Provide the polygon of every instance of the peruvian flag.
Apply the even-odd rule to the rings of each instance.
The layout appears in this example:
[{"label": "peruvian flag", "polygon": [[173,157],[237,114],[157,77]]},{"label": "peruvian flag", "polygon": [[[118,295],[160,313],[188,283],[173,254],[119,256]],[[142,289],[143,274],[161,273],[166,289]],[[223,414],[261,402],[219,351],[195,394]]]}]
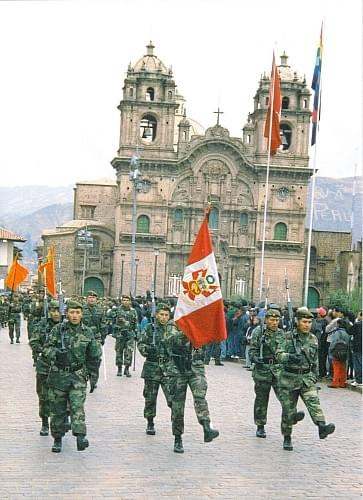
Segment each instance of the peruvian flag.
[{"label": "peruvian flag", "polygon": [[174,319],[178,327],[188,338],[194,347],[198,348],[211,342],[217,342],[225,340],[227,336],[223,303],[216,263],[209,232],[208,223],[209,209],[208,209],[197,236],[187,263],[182,282],[182,287],[175,310]]}]

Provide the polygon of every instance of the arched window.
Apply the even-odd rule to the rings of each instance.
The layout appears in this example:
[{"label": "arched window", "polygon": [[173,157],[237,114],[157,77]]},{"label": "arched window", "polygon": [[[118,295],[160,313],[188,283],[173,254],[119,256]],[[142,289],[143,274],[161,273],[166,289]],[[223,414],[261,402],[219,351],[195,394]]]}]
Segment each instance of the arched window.
[{"label": "arched window", "polygon": [[155,140],[157,131],[157,122],[154,116],[150,115],[151,114],[147,114],[142,117],[142,118],[140,122],[140,136],[143,140],[144,142],[149,143],[153,142]]},{"label": "arched window", "polygon": [[132,97],[133,97],[133,89],[131,86],[129,89],[129,96]]},{"label": "arched window", "polygon": [[172,91],[169,90],[168,93],[168,99],[172,99],[173,95]]},{"label": "arched window", "polygon": [[150,220],[148,216],[144,215],[140,215],[137,220],[137,227],[136,232],[139,233],[149,233],[150,231]]},{"label": "arched window", "polygon": [[282,149],[284,150],[288,150],[291,144],[292,135],[292,131],[291,127],[287,124],[283,122],[280,126],[280,132],[282,145]]},{"label": "arched window", "polygon": [[146,101],[154,101],[154,94],[155,96],[154,89],[152,87],[148,87],[150,88],[147,88],[146,95],[145,97]]},{"label": "arched window", "polygon": [[248,224],[248,214],[246,213],[241,213],[240,216],[240,225],[244,226]]},{"label": "arched window", "polygon": [[176,208],[174,212],[174,223],[182,223],[184,220],[184,211],[180,208]]},{"label": "arched window", "polygon": [[274,240],[279,240],[286,241],[287,239],[287,225],[284,223],[280,223],[282,222],[275,224],[274,233]]},{"label": "arched window", "polygon": [[88,255],[91,256],[99,256],[100,254],[100,240],[96,237],[93,236],[92,239],[92,247],[89,247],[88,250]]},{"label": "arched window", "polygon": [[310,269],[316,269],[317,265],[317,255],[316,248],[313,246],[311,246],[310,249]]},{"label": "arched window", "polygon": [[289,109],[289,97],[285,96],[282,99],[281,108],[284,110]]},{"label": "arched window", "polygon": [[217,230],[219,226],[219,211],[217,208],[213,207],[211,210],[209,217],[209,225],[210,229],[215,230]]}]

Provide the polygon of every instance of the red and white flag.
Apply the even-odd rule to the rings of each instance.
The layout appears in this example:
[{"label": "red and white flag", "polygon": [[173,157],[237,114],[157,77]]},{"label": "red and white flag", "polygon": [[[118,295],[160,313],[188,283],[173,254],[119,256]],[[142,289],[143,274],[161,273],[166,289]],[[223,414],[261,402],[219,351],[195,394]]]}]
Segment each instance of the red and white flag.
[{"label": "red and white flag", "polygon": [[198,348],[211,342],[217,342],[225,340],[227,336],[223,301],[214,253],[212,247],[208,224],[208,212],[205,216],[197,236],[187,263],[182,282],[182,287],[175,310],[174,319],[178,327],[188,338],[194,347]]}]

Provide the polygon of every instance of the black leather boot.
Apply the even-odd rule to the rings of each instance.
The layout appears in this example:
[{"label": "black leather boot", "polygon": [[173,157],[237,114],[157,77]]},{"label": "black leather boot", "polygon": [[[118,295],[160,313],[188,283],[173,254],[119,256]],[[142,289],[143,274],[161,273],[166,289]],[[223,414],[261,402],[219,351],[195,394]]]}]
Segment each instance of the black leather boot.
[{"label": "black leather boot", "polygon": [[264,429],[264,425],[258,425],[257,428],[256,433],[256,437],[262,438],[266,438],[266,433]]},{"label": "black leather boot", "polygon": [[204,432],[204,442],[211,442],[211,441],[219,436],[219,431],[215,429],[212,429],[209,422],[203,422],[202,424]]},{"label": "black leather boot", "polygon": [[291,439],[291,435],[285,435],[284,438],[283,445],[283,449],[288,451],[292,451],[293,449],[292,441]]},{"label": "black leather boot", "polygon": [[118,365],[117,377],[118,376],[122,376],[122,365]]},{"label": "black leather boot", "polygon": [[183,442],[182,444],[182,439],[181,435],[175,435],[174,450],[174,452],[179,453],[184,453]]},{"label": "black leather boot", "polygon": [[297,411],[295,414],[294,420],[293,424],[297,424],[300,421],[304,419],[305,415],[306,414],[302,411]]},{"label": "black leather boot", "polygon": [[319,434],[319,438],[321,439],[325,439],[328,435],[333,433],[335,430],[335,426],[333,423],[327,424],[324,422],[318,422]]},{"label": "black leather boot", "polygon": [[151,435],[155,435],[156,431],[155,430],[154,421],[153,423],[153,418],[148,418],[147,420],[148,422],[146,430],[146,434]]},{"label": "black leather boot", "polygon": [[54,443],[52,447],[52,452],[59,453],[61,452],[62,448],[62,438],[55,438],[54,441]]},{"label": "black leather boot", "polygon": [[42,426],[40,431],[40,435],[43,436],[48,436],[49,434],[49,428],[48,417],[42,417]]},{"label": "black leather boot", "polygon": [[89,442],[85,435],[77,435],[77,450],[79,451],[83,451],[89,446]]},{"label": "black leather boot", "polygon": [[130,376],[131,378],[131,374],[129,372],[129,366],[125,366],[124,373],[125,376],[129,378]]}]

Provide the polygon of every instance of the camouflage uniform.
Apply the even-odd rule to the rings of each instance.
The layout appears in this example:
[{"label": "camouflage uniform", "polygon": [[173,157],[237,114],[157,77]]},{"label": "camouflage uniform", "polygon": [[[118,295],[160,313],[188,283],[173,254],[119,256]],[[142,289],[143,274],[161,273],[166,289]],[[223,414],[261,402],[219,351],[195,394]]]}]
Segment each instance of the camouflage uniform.
[{"label": "camouflage uniform", "polygon": [[153,419],[156,415],[157,398],[160,385],[170,408],[171,404],[168,389],[168,380],[166,373],[169,359],[167,349],[165,342],[167,325],[161,325],[156,319],[155,330],[155,345],[153,342],[153,324],[148,324],[142,332],[138,345],[138,350],[146,359],[144,363],[141,376],[144,380],[144,386],[143,395],[145,399],[144,416],[147,419]]},{"label": "camouflage uniform", "polygon": [[83,316],[82,320],[83,324],[91,329],[93,333],[96,340],[103,344],[104,344],[107,332],[104,315],[104,311],[102,307],[98,304],[93,305],[89,304],[83,304]]},{"label": "camouflage uniform", "polygon": [[7,297],[2,297],[0,300],[0,325],[1,327],[5,327],[6,326],[8,321],[9,303],[7,299]]},{"label": "camouflage uniform", "polygon": [[75,325],[68,322],[59,324],[52,329],[44,346],[43,353],[46,363],[50,365],[50,370],[48,378],[51,419],[51,434],[57,440],[65,435],[65,424],[67,413],[67,402],[70,408],[72,432],[74,436],[86,435],[86,428],[84,406],[86,396],[87,380],[90,379],[91,384],[95,385],[98,379],[98,374],[101,355],[101,348],[90,329],[81,324]]},{"label": "camouflage uniform", "polygon": [[184,334],[179,330],[173,322],[169,322],[167,327],[166,338],[169,355],[170,359],[167,372],[169,379],[169,391],[171,400],[172,424],[172,433],[176,437],[174,451],[179,452],[183,452],[182,443],[179,448],[177,443],[181,442],[181,436],[184,432],[184,414],[187,388],[190,387],[193,396],[195,412],[199,423],[203,426],[204,432],[204,441],[210,441],[219,435],[218,431],[210,428],[210,416],[208,406],[206,399],[207,387],[207,382],[205,374],[204,359],[203,349],[195,349]]},{"label": "camouflage uniform", "polygon": [[14,339],[14,328],[15,330],[16,338],[16,342],[20,344],[20,334],[21,312],[21,306],[20,302],[14,300],[10,302],[8,314],[8,320],[9,334],[10,342],[13,343]]},{"label": "camouflage uniform", "polygon": [[27,325],[28,339],[30,339],[35,326],[42,318],[44,315],[44,304],[43,300],[33,300],[27,307]]},{"label": "camouflage uniform", "polygon": [[113,330],[113,335],[116,339],[115,347],[116,355],[115,363],[120,371],[122,369],[122,365],[125,365],[125,370],[128,371],[128,369],[131,365],[134,345],[134,341],[137,336],[137,313],[133,308],[121,306],[117,308],[116,321]]}]

